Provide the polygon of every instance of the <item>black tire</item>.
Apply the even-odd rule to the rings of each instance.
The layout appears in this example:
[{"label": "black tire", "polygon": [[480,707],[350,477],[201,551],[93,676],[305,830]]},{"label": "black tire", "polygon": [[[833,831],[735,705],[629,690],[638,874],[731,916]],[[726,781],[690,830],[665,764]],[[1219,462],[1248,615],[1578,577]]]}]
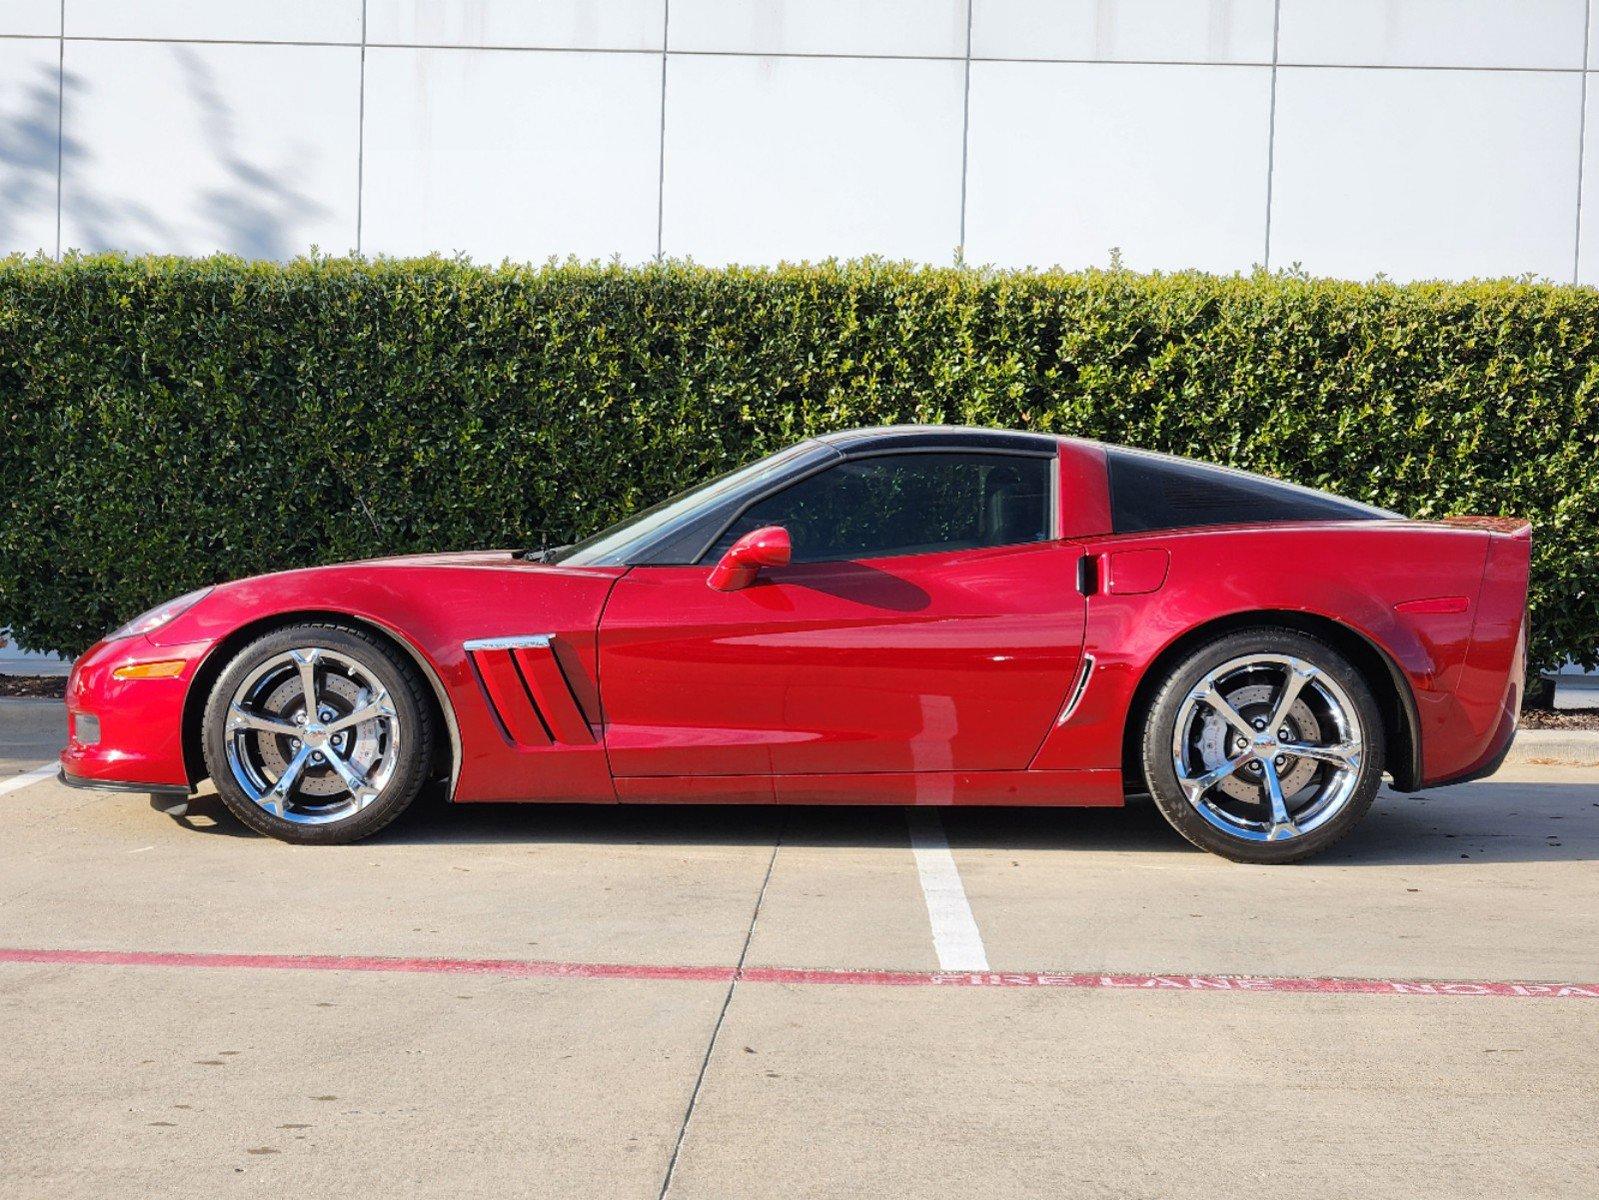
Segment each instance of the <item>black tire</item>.
[{"label": "black tire", "polygon": [[[1148,788],[1165,819],[1192,844],[1233,861],[1260,864],[1286,863],[1320,853],[1346,835],[1367,813],[1378,791],[1384,767],[1385,747],[1381,713],[1364,676],[1329,644],[1300,632],[1274,627],[1262,627],[1225,634],[1199,647],[1171,668],[1149,706],[1142,737],[1142,766]],[[1330,679],[1347,699],[1363,746],[1352,790],[1325,822],[1301,834],[1264,841],[1230,833],[1202,815],[1178,779],[1174,745],[1178,721],[1191,692],[1213,672],[1237,660],[1256,656],[1286,656],[1307,663]],[[1267,804],[1262,783],[1262,809]],[[1258,764],[1248,768],[1259,774]]]},{"label": "black tire", "polygon": [[[226,807],[249,828],[283,841],[300,844],[345,844],[369,837],[391,823],[410,805],[429,776],[434,752],[435,726],[426,686],[413,663],[382,640],[361,629],[332,623],[306,623],[273,631],[242,648],[226,666],[212,689],[203,718],[203,752],[208,771]],[[395,763],[373,799],[348,815],[317,824],[283,817],[262,806],[236,777],[229,756],[229,710],[236,693],[257,669],[294,650],[325,650],[353,661],[385,690],[397,725],[397,746],[390,742]],[[319,771],[324,781],[332,774],[331,767],[318,768],[307,765],[305,775]],[[297,799],[284,806],[284,811],[294,811]],[[306,811],[318,811],[313,803]]]}]

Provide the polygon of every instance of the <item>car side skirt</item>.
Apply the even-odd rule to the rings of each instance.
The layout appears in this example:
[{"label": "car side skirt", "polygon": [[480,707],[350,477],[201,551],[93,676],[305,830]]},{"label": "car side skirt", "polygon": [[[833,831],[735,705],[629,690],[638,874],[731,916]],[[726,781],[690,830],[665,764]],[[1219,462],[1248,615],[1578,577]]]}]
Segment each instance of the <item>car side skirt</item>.
[{"label": "car side skirt", "polygon": [[948,806],[1010,805],[1048,807],[1117,807],[1125,803],[1120,770],[1004,771],[872,773],[707,776],[635,776],[616,779],[618,798],[625,803],[745,804],[768,803],[819,805],[857,805],[862,804]]}]

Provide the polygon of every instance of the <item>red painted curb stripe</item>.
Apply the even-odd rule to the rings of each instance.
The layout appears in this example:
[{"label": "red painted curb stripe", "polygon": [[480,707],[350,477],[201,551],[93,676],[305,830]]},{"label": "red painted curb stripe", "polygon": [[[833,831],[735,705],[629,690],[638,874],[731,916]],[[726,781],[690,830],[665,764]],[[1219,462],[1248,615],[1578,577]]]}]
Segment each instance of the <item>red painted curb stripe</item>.
[{"label": "red painted curb stripe", "polygon": [[734,977],[734,968],[713,966],[699,967],[675,965],[576,963],[529,960],[418,958],[370,956],[73,950],[0,948],[0,963],[248,969],[443,974],[483,974],[516,977],[612,978],[728,982]]},{"label": "red painted curb stripe", "polygon": [[1418,980],[1170,974],[1116,974],[830,970],[772,967],[737,968],[718,966],[582,963],[527,960],[416,958],[368,956],[0,948],[0,963],[329,971],[441,974],[475,974],[511,977],[574,978],[721,982],[812,985],[916,986],[1254,992],[1329,994],[1586,999],[1599,999],[1599,983],[1520,982],[1465,980]]}]

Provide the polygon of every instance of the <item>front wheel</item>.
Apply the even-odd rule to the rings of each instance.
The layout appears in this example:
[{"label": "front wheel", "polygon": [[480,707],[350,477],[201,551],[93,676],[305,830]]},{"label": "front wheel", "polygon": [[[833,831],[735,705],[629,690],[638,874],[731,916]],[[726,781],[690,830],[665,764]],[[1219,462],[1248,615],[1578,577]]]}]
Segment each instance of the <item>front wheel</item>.
[{"label": "front wheel", "polygon": [[1327,643],[1292,630],[1264,628],[1224,635],[1194,651],[1171,671],[1152,703],[1143,735],[1143,765],[1148,787],[1163,815],[1189,842],[1237,862],[1276,863],[1296,860],[1324,850],[1351,830],[1370,808],[1381,780],[1385,752],[1381,716],[1370,689],[1360,672]]},{"label": "front wheel", "polygon": [[370,835],[391,822],[412,802],[428,775],[433,743],[431,712],[415,668],[391,648],[363,630],[338,625],[306,624],[275,631],[244,647],[226,667],[214,686],[205,712],[203,748],[208,771],[224,803],[246,825],[281,840],[300,843],[345,843]]}]

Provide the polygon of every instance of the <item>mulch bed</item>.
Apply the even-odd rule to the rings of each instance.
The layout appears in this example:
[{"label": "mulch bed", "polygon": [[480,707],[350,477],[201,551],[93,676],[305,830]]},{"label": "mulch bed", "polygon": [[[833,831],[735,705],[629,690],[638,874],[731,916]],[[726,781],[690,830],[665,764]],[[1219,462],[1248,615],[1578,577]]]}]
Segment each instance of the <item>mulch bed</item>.
[{"label": "mulch bed", "polygon": [[67,679],[63,676],[22,676],[0,675],[0,697],[33,697],[60,698],[64,696]]},{"label": "mulch bed", "polygon": [[1558,730],[1564,731],[1581,730],[1599,730],[1599,709],[1558,710],[1524,709],[1521,714],[1520,728],[1525,729]]}]

